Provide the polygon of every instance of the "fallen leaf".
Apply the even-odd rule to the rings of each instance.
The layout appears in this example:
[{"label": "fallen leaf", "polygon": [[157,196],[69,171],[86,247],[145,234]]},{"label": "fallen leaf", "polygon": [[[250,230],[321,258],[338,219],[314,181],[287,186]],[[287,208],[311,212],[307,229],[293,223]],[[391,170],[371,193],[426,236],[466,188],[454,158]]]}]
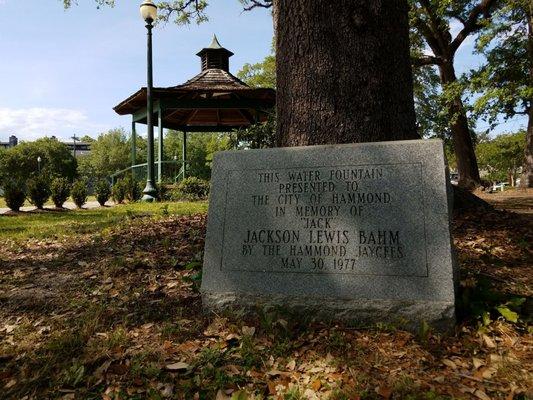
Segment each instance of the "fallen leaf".
[{"label": "fallen leaf", "polygon": [[232,397],[226,395],[223,390],[218,390],[216,395],[215,400],[228,400]]},{"label": "fallen leaf", "polygon": [[10,380],[4,387],[4,388],[8,389],[16,385],[17,381],[14,379]]},{"label": "fallen leaf", "polygon": [[484,334],[482,336],[484,342],[486,346],[486,347],[491,348],[496,348],[496,345],[494,341],[488,336]]},{"label": "fallen leaf", "polygon": [[485,365],[485,362],[483,360],[474,357],[472,360],[473,361],[474,369],[478,370],[481,366]]},{"label": "fallen leaf", "polygon": [[448,359],[443,359],[442,361],[444,365],[445,365],[455,370],[457,369],[457,366],[452,360]]},{"label": "fallen leaf", "polygon": [[382,397],[386,399],[388,399],[391,397],[392,393],[392,389],[386,386],[379,386],[375,388],[376,393],[378,394]]},{"label": "fallen leaf", "polygon": [[294,359],[290,361],[286,366],[287,369],[291,371],[295,371],[294,370],[296,366],[296,359],[295,361]]},{"label": "fallen leaf", "polygon": [[491,400],[491,398],[483,391],[479,389],[477,389],[474,393],[475,396],[482,400]]},{"label": "fallen leaf", "polygon": [[256,328],[254,327],[243,326],[242,329],[242,333],[245,335],[249,336],[253,336],[255,334]]},{"label": "fallen leaf", "polygon": [[170,371],[181,371],[189,369],[190,365],[184,362],[176,362],[178,363],[169,364],[165,366],[165,370],[166,369]]},{"label": "fallen leaf", "polygon": [[316,392],[316,391],[320,390],[320,389],[322,385],[320,380],[318,379],[314,381],[313,381],[311,385],[312,389]]}]

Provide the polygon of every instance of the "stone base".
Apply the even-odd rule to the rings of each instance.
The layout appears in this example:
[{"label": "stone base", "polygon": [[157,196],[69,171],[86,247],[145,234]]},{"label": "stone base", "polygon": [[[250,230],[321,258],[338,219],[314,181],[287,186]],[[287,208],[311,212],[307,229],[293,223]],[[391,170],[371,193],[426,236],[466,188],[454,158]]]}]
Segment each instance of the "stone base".
[{"label": "stone base", "polygon": [[440,332],[451,331],[455,324],[455,308],[453,303],[448,302],[405,300],[350,299],[341,299],[309,297],[299,297],[280,295],[259,296],[255,294],[230,292],[219,293],[203,291],[202,296],[203,308],[208,312],[218,312],[226,310],[237,310],[249,314],[254,314],[266,307],[274,307],[294,315],[301,315],[303,320],[309,321],[341,322],[350,326],[369,327],[379,323],[416,332],[424,321]]}]

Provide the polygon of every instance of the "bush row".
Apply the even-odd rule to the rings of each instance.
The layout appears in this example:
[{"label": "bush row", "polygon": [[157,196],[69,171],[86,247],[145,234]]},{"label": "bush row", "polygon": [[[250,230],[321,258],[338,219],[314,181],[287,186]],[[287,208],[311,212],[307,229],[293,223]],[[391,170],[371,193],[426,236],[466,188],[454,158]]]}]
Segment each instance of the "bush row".
[{"label": "bush row", "polygon": [[[56,208],[63,208],[63,205],[70,196],[79,209],[86,203],[88,195],[87,184],[86,180],[77,180],[72,183],[65,178],[55,178],[51,182],[43,176],[38,176],[29,179],[23,183],[12,181],[6,182],[3,187],[6,204],[12,211],[19,211],[27,198],[32,205],[42,210],[46,202],[51,198]],[[97,184],[96,193],[98,202],[103,206],[110,196],[110,188],[107,181],[102,181]]]},{"label": "bush row", "polygon": [[[63,204],[70,197],[79,209],[86,203],[88,194],[86,180],[77,180],[72,183],[65,178],[57,178],[49,182],[44,176],[38,176],[29,179],[23,184],[11,181],[4,184],[4,197],[7,205],[11,210],[19,211],[26,198],[39,209],[43,209],[46,202],[51,198],[56,208],[63,208]],[[143,186],[130,176],[116,182],[112,188],[106,180],[98,181],[94,188],[98,203],[103,206],[111,197],[116,204],[121,204],[125,201],[132,202],[138,201],[142,198]],[[190,177],[183,180],[176,186],[170,189],[164,187],[158,188],[158,196],[159,200],[176,201],[194,201],[207,199],[209,192],[209,182],[195,177]]]}]

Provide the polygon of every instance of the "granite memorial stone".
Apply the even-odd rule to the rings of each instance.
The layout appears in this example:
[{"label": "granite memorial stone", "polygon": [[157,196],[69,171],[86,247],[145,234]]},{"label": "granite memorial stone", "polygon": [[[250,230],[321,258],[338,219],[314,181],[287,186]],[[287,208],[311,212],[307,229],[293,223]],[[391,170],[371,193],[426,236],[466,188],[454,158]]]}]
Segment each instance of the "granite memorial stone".
[{"label": "granite memorial stone", "polygon": [[202,286],[203,304],[209,311],[232,307],[251,309],[271,304],[303,312],[318,318],[342,320],[351,323],[385,322],[414,327],[422,320],[442,328],[454,323],[455,275],[450,227],[450,190],[442,141],[438,139],[220,152],[214,158]]}]

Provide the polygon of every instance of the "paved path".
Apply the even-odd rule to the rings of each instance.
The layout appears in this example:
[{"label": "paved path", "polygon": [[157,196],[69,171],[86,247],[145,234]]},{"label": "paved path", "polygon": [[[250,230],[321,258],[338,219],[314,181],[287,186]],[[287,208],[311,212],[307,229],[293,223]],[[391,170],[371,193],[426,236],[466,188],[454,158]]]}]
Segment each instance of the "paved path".
[{"label": "paved path", "polygon": [[[89,201],[82,207],[85,209],[90,209],[99,208],[100,206],[98,202],[96,201]],[[76,205],[72,202],[67,202],[65,203],[64,204],[64,208],[71,209],[77,209]],[[26,206],[21,208],[21,211],[31,211],[36,210],[36,207],[32,206]],[[0,215],[6,213],[11,210],[8,208],[0,208]],[[110,201],[106,202],[106,206],[114,206],[115,204],[114,202]],[[44,206],[45,209],[49,208],[53,209],[53,206],[49,205]]]}]

